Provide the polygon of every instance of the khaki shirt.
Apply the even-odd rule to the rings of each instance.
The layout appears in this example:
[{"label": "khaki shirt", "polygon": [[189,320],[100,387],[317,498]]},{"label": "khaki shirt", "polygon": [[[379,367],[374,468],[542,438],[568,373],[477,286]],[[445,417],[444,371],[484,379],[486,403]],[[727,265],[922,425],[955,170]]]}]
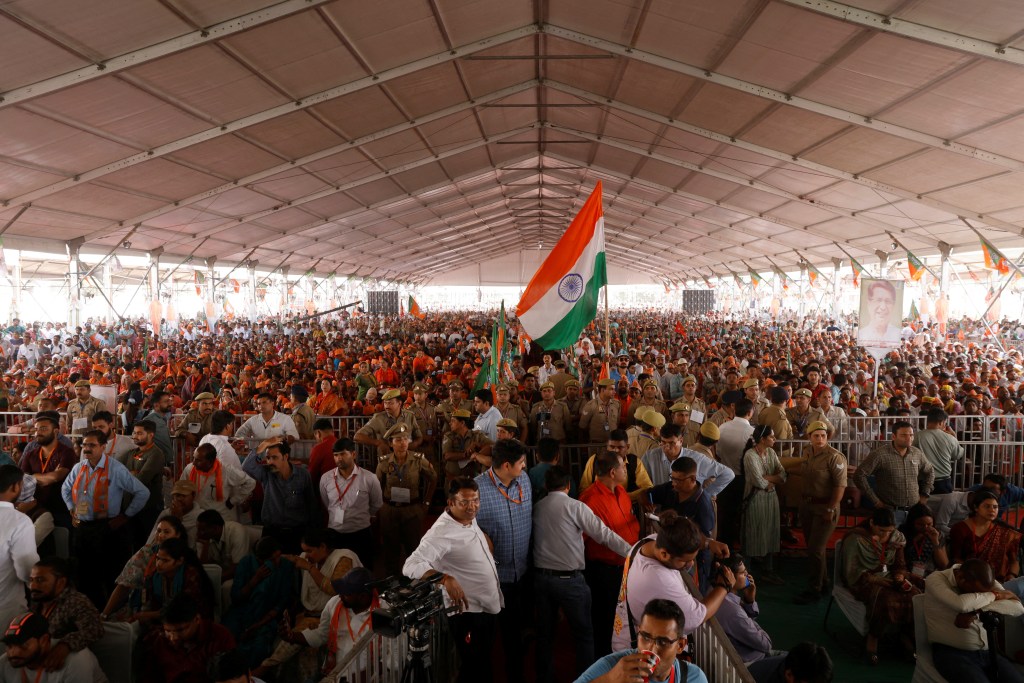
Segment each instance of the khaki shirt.
[{"label": "khaki shirt", "polygon": [[[386,411],[376,412],[369,421],[355,433],[370,437],[374,439],[383,440],[386,433],[389,429],[399,422],[405,423],[410,428],[412,441],[422,440],[422,434],[414,414],[407,409],[403,409],[397,418],[393,418]],[[384,456],[391,452],[390,444],[378,448],[378,456]]]},{"label": "khaki shirt", "polygon": [[723,409],[719,409],[711,416],[710,421],[717,426],[720,427],[724,424],[732,419],[728,413]]},{"label": "khaki shirt", "polygon": [[766,425],[772,427],[776,439],[787,440],[793,438],[793,430],[786,413],[784,409],[776,405],[772,405],[761,411],[758,420],[758,425]]},{"label": "khaki shirt", "polygon": [[555,400],[562,400],[565,396],[565,385],[570,381],[574,379],[571,375],[564,371],[559,371],[549,377],[548,381],[554,385],[555,393]]},{"label": "khaki shirt", "polygon": [[[95,397],[91,397],[83,403],[76,398],[70,401],[67,406],[67,432],[77,434],[82,434],[91,428],[91,420],[92,416],[99,412],[107,410],[106,403]],[[85,427],[74,428],[75,420],[85,419],[87,422]]]},{"label": "khaki shirt", "polygon": [[581,412],[580,427],[582,434],[588,439],[589,443],[606,443],[610,432],[618,427],[621,410],[621,403],[613,397],[606,405],[602,405],[599,399],[593,399],[585,404]]},{"label": "khaki shirt", "polygon": [[410,502],[421,502],[421,481],[436,482],[436,474],[433,467],[423,454],[409,451],[404,465],[399,466],[393,453],[386,456],[380,457],[376,470],[376,475],[381,484],[384,501],[392,501],[392,487],[405,488],[409,490]]},{"label": "khaki shirt", "polygon": [[769,401],[764,396],[759,396],[757,400],[753,402],[753,412],[749,421],[752,424],[758,424],[758,420],[760,413],[771,405]]},{"label": "khaki shirt", "polygon": [[628,452],[641,457],[648,451],[660,446],[660,440],[658,436],[646,433],[638,426],[634,426],[627,429]]},{"label": "khaki shirt", "polygon": [[316,419],[316,416],[312,408],[306,402],[296,406],[292,411],[291,416],[294,423],[300,439],[309,440],[313,438],[313,424]]},{"label": "khaki shirt", "polygon": [[822,411],[819,409],[811,407],[807,412],[801,416],[798,412],[796,408],[790,408],[786,410],[786,416],[793,430],[793,438],[806,438],[805,431],[810,424],[816,421],[824,422],[828,427],[828,433],[832,433],[833,429]]},{"label": "khaki shirt", "polygon": [[422,409],[414,402],[407,410],[413,414],[423,436],[424,443],[433,443],[438,440],[439,432],[438,417],[439,413],[437,408],[427,401]]},{"label": "khaki shirt", "polygon": [[514,403],[510,401],[503,409],[499,404],[494,404],[494,407],[497,408],[503,419],[511,419],[516,421],[519,431],[515,438],[518,438],[527,431],[528,421],[527,415],[518,403]]},{"label": "khaki shirt", "polygon": [[[494,444],[487,436],[481,432],[471,430],[464,436],[459,436],[450,430],[444,437],[442,452],[445,455],[452,451],[463,452],[477,447],[477,449]],[[446,477],[451,478],[462,476],[475,476],[484,470],[478,462],[470,462],[464,467],[460,467],[458,461],[445,461],[444,464]]]},{"label": "khaki shirt", "polygon": [[436,409],[435,414],[443,417],[443,423],[441,426],[441,431],[442,435],[446,434],[450,430],[449,423],[454,411],[458,409],[464,409],[470,412],[471,415],[475,415],[474,407],[471,401],[467,400],[460,401],[459,405],[455,406],[449,398],[439,403]]},{"label": "khaki shirt", "polygon": [[[198,410],[189,410],[172,433],[172,437],[179,438],[191,433],[197,441],[211,432],[212,412],[205,417],[201,416]],[[189,425],[198,424],[198,432],[191,432]]]},{"label": "khaki shirt", "polygon": [[[555,399],[549,407],[542,401],[534,404],[531,411],[530,422],[537,439],[546,438],[553,438],[563,443],[566,438],[566,430],[571,416],[567,405],[562,401]],[[539,418],[540,414],[545,412],[550,414],[550,418],[542,422]]]},{"label": "khaki shirt", "polygon": [[847,488],[847,459],[842,453],[830,446],[826,446],[822,453],[816,454],[809,450],[809,458],[802,464],[803,486],[802,496],[816,498],[831,498],[836,487]]},{"label": "khaki shirt", "polygon": [[641,398],[631,409],[630,423],[635,424],[639,422],[639,420],[636,416],[637,411],[643,407],[653,407],[655,411],[667,417],[668,413],[667,407],[665,402],[659,399],[655,399],[653,403],[645,403]]}]

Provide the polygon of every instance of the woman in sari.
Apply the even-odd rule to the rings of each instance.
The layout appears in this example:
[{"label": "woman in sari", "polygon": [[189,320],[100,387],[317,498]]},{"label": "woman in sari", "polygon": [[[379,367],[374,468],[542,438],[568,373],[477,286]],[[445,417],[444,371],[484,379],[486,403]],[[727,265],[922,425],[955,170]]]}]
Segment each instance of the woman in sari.
[{"label": "woman in sari", "polygon": [[911,653],[914,649],[912,596],[921,592],[907,580],[908,572],[905,565],[905,537],[896,529],[893,511],[887,507],[875,510],[868,520],[848,532],[842,542],[840,564],[842,576],[838,577],[868,609],[868,634],[866,640],[866,656],[869,663],[875,666],[878,662],[878,640],[890,625],[899,629],[904,645]]},{"label": "woman in sari", "polygon": [[348,407],[345,401],[339,394],[335,392],[333,385],[329,380],[325,379],[320,382],[321,391],[317,394],[312,406],[317,416],[335,416],[344,415],[348,412]]},{"label": "woman in sari", "polygon": [[146,599],[142,611],[136,614],[134,619],[144,624],[158,620],[163,606],[178,594],[185,593],[198,603],[200,615],[206,619],[213,619],[215,605],[214,588],[202,565],[194,553],[188,546],[187,537],[169,539],[160,543],[154,559],[154,572],[145,578]]},{"label": "woman in sari", "polygon": [[997,581],[1004,582],[1019,575],[1020,569],[1018,556],[1021,534],[997,519],[999,511],[998,498],[988,490],[978,490],[971,495],[968,503],[971,513],[967,519],[957,523],[950,530],[950,555],[953,563],[962,563],[965,559],[976,558],[982,559],[990,565]]},{"label": "woman in sari", "polygon": [[933,513],[927,505],[917,504],[910,508],[905,523],[899,529],[906,539],[906,545],[904,549],[905,565],[910,571],[908,579],[922,590],[924,586],[923,579],[934,571],[946,569],[949,564],[946,548],[940,533],[934,525]]},{"label": "woman in sari", "polygon": [[296,584],[296,566],[282,555],[280,544],[274,537],[264,537],[257,542],[252,553],[244,557],[237,567],[232,586],[232,606],[223,619],[223,623],[235,636],[239,649],[252,667],[256,667],[271,654],[277,636],[280,619],[291,602]]},{"label": "woman in sari", "polygon": [[786,482],[786,473],[773,447],[776,438],[770,425],[758,425],[747,442],[743,462],[743,472],[745,477],[742,528],[743,551],[748,557],[759,562],[762,582],[781,585],[784,581],[773,571],[773,555],[780,551],[780,503],[776,489]]},{"label": "woman in sari", "polygon": [[157,522],[154,541],[137,551],[126,564],[116,581],[114,589],[101,614],[104,618],[112,618],[116,616],[127,618],[141,605],[141,593],[147,578],[155,572],[155,557],[162,542],[174,538],[188,539],[187,531],[180,519],[171,515],[166,515]]}]

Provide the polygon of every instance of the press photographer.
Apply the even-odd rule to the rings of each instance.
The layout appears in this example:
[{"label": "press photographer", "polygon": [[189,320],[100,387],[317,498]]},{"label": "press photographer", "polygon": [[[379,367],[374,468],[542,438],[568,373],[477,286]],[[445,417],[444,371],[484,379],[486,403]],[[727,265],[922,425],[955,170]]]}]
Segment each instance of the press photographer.
[{"label": "press photographer", "polygon": [[403,566],[403,575],[413,579],[428,579],[440,574],[445,608],[456,608],[458,613],[450,618],[449,625],[460,658],[459,683],[465,683],[477,679],[481,672],[491,670],[490,659],[498,613],[503,601],[495,563],[489,548],[489,542],[475,521],[480,505],[479,487],[473,479],[461,477],[452,480],[447,491],[447,508],[425,535],[416,549]]},{"label": "press photographer", "polygon": [[928,636],[932,642],[933,658],[936,666],[948,680],[966,683],[984,683],[998,681],[1002,683],[1021,683],[1024,679],[1009,660],[1001,654],[993,657],[989,649],[989,633],[994,631],[992,613],[1012,618],[1024,615],[1024,608],[1018,598],[994,580],[991,567],[980,559],[970,559],[947,570],[934,572],[927,578],[924,605]]}]

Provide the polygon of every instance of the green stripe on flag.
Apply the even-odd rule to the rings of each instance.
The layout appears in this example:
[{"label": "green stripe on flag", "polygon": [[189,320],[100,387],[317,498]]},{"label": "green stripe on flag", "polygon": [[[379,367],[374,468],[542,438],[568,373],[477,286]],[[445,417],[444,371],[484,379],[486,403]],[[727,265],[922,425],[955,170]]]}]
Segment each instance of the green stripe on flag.
[{"label": "green stripe on flag", "polygon": [[600,288],[607,283],[607,276],[605,256],[605,252],[598,252],[595,258],[595,266],[591,279],[587,282],[582,296],[561,320],[543,335],[532,340],[546,350],[555,350],[569,346],[573,346],[577,341],[580,333],[596,316]]}]

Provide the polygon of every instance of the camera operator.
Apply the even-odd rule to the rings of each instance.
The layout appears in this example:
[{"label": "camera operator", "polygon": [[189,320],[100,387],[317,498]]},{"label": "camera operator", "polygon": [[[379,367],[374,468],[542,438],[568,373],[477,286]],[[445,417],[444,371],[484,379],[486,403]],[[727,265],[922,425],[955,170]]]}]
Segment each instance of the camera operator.
[{"label": "camera operator", "polygon": [[413,579],[425,579],[439,573],[444,575],[441,584],[444,590],[445,606],[457,608],[460,613],[450,618],[450,626],[460,658],[459,682],[464,683],[475,680],[492,668],[491,653],[496,629],[497,615],[504,605],[496,567],[487,538],[475,520],[480,507],[479,486],[473,478],[459,477],[450,482],[447,492],[447,508],[424,536],[419,545],[405,563],[402,574]]},{"label": "camera operator", "polygon": [[1001,655],[997,656],[998,676],[991,669],[991,657],[986,630],[986,613],[996,613],[1007,616],[1021,616],[1024,612],[1020,600],[994,580],[991,567],[983,561],[975,558],[946,570],[933,572],[926,580],[924,607],[929,639],[932,643],[933,657],[936,666],[948,680],[969,683],[995,681],[1021,683],[1024,679],[1009,660]]}]

